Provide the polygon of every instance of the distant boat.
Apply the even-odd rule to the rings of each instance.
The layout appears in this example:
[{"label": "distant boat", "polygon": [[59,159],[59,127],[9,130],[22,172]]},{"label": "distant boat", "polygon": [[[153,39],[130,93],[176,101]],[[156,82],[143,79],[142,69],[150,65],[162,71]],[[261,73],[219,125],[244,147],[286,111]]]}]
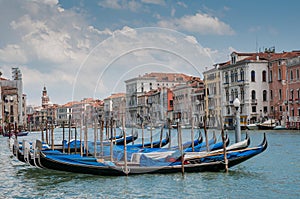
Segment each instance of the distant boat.
[{"label": "distant boat", "polygon": [[[18,132],[17,134],[18,138],[20,136],[27,136],[29,132],[27,131],[20,131],[22,132]],[[12,136],[16,134],[13,132],[9,133],[11,134],[7,133],[4,133],[3,136],[6,137]]]},{"label": "distant boat", "polygon": [[245,127],[249,130],[258,130],[258,127],[256,123],[252,124],[245,125],[247,126]]},{"label": "distant boat", "polygon": [[286,126],[282,125],[278,125],[273,128],[275,130],[286,130],[287,129]]},{"label": "distant boat", "polygon": [[275,121],[274,119],[270,119],[260,124],[257,124],[258,128],[261,130],[269,130],[273,129],[276,125]]}]

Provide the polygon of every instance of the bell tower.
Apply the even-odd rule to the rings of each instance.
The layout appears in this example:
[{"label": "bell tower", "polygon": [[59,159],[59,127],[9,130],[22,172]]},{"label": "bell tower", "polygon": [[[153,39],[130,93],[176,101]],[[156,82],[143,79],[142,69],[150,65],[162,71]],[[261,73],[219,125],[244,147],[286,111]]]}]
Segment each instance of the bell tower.
[{"label": "bell tower", "polygon": [[49,100],[49,96],[47,94],[47,90],[45,85],[42,92],[42,98],[41,96],[42,102],[42,108],[46,108],[48,105]]}]

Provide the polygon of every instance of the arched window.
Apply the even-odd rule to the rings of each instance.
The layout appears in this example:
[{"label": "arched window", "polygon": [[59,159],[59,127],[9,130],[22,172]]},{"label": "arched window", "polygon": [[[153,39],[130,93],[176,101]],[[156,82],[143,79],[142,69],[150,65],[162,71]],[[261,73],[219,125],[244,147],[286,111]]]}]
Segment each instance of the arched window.
[{"label": "arched window", "polygon": [[229,102],[229,92],[230,91],[226,90],[226,101]]},{"label": "arched window", "polygon": [[266,71],[264,71],[266,70],[262,71],[262,81],[265,82],[266,82]]},{"label": "arched window", "polygon": [[238,89],[235,89],[235,98],[238,98]]},{"label": "arched window", "polygon": [[238,80],[238,71],[236,69],[234,72],[234,81],[237,82]]},{"label": "arched window", "polygon": [[245,100],[244,99],[245,91],[244,93],[244,88],[241,88],[241,101]]},{"label": "arched window", "polygon": [[232,88],[231,93],[231,99],[233,102],[234,98],[234,90]]},{"label": "arched window", "polygon": [[228,72],[225,72],[225,83],[229,83],[229,79]]},{"label": "arched window", "polygon": [[278,80],[281,80],[282,79],[281,70],[282,69],[278,69]]},{"label": "arched window", "polygon": [[263,92],[263,101],[267,101],[267,91],[265,89]]},{"label": "arched window", "polygon": [[273,100],[273,92],[274,91],[270,90],[270,100]]},{"label": "arched window", "polygon": [[269,77],[269,81],[272,82],[272,70],[270,70]]},{"label": "arched window", "polygon": [[293,80],[293,71],[291,69],[290,74],[290,80]]},{"label": "arched window", "polygon": [[240,71],[240,75],[241,81],[244,81],[244,70],[242,68]]},{"label": "arched window", "polygon": [[254,100],[256,99],[256,94],[255,90],[252,90],[251,93],[251,99]]},{"label": "arched window", "polygon": [[255,71],[252,70],[251,73],[251,82],[255,82]]}]

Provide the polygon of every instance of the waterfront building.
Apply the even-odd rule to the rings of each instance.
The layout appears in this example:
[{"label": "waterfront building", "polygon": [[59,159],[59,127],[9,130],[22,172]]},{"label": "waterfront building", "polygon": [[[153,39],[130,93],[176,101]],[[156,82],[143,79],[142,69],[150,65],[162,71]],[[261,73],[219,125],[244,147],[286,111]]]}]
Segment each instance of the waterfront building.
[{"label": "waterfront building", "polygon": [[300,129],[300,52],[298,51],[293,53],[297,54],[287,60],[287,84],[288,90],[287,88],[288,104],[288,114],[289,116],[286,124],[288,128],[296,129]]},{"label": "waterfront building", "polygon": [[172,90],[173,90],[174,99],[173,103],[174,105],[174,109],[173,118],[176,119],[180,119],[184,127],[191,127],[191,125],[195,122],[195,118],[202,118],[201,120],[197,119],[199,123],[200,122],[203,122],[203,114],[198,116],[199,112],[196,112],[197,108],[201,103],[201,102],[196,100],[201,100],[201,95],[197,95],[201,93],[202,92],[197,92],[199,88],[203,88],[204,86],[203,81],[198,77],[190,77],[190,79],[185,83],[187,84],[179,85],[175,86]]},{"label": "waterfront building", "polygon": [[123,117],[125,113],[126,99],[125,101],[126,94],[124,93],[115,93],[110,96],[104,99],[103,102],[104,105],[103,110],[103,117],[104,121],[109,122],[113,117],[113,120],[115,120],[117,126],[121,127],[122,125]]},{"label": "waterfront building", "polygon": [[231,128],[234,126],[235,120],[235,107],[232,105],[235,98],[239,99],[241,103],[240,107],[241,127],[245,128],[247,124],[264,121],[268,116],[270,111],[269,108],[269,100],[268,95],[269,89],[268,80],[268,59],[271,53],[243,53],[233,52],[231,55],[231,60],[226,64],[220,66],[221,73],[222,101],[222,114],[224,118],[226,127]]},{"label": "waterfront building", "polygon": [[192,120],[194,123],[193,125],[196,127],[203,127],[204,123],[205,111],[205,89],[204,82],[202,86],[201,83],[198,88],[193,88],[191,94],[192,113]]},{"label": "waterfront building", "polygon": [[219,63],[219,64],[215,64],[213,68],[203,72],[204,78],[204,84],[206,89],[205,92],[205,113],[207,121],[207,127],[220,128],[221,126],[222,113],[221,104],[221,83],[220,79],[221,75],[221,71],[219,69],[220,64],[222,66],[228,63]]},{"label": "waterfront building", "polygon": [[26,111],[26,96],[27,95],[23,94],[23,89],[22,74],[19,68],[12,68],[12,80],[1,77],[2,73],[0,73],[0,92],[1,96],[0,103],[1,104],[0,109],[1,112],[0,117],[1,123],[1,127],[8,126],[9,123],[11,127],[19,126],[18,127],[22,128],[26,128],[26,123],[27,125],[26,118],[27,120]]},{"label": "waterfront building", "polygon": [[153,125],[158,126],[165,125],[167,120],[167,119],[172,120],[173,118],[173,93],[172,89],[165,87],[160,87],[162,88],[154,89],[138,97],[138,113],[137,122],[140,126],[142,121],[143,123],[144,121],[144,125]]},{"label": "waterfront building", "polygon": [[190,76],[180,73],[146,73],[145,75],[130,79],[125,81],[126,87],[126,123],[131,123],[131,121],[136,121],[137,119],[136,118],[138,113],[138,109],[139,109],[137,104],[138,100],[138,98],[151,90],[154,90],[158,88],[171,88],[179,84],[185,84],[190,78]]},{"label": "waterfront building", "polygon": [[98,99],[88,98],[84,98],[79,102],[73,101],[75,102],[70,102],[71,104],[71,110],[72,114],[71,119],[71,124],[76,126],[80,126],[82,123],[83,121],[83,125],[88,125],[86,126],[92,127],[96,119],[98,120],[99,119],[99,115],[102,115],[103,109],[103,101],[102,101]]},{"label": "waterfront building", "polygon": [[59,126],[68,125],[69,123],[69,119],[72,115],[72,107],[73,103],[71,102],[68,103],[63,105],[58,105],[56,112],[57,110],[57,117],[56,122],[58,127]]}]

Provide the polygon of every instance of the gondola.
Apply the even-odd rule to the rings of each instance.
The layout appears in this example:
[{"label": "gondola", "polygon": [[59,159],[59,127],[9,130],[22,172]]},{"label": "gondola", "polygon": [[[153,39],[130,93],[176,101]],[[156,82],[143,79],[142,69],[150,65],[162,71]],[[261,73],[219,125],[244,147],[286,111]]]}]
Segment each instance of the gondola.
[{"label": "gondola", "polygon": [[[41,165],[46,168],[51,169],[71,172],[82,173],[111,176],[116,175],[127,175],[151,173],[168,173],[181,172],[182,166],[178,160],[181,156],[176,156],[176,152],[170,155],[166,153],[165,155],[161,152],[157,154],[158,158],[151,157],[151,154],[144,154],[138,162],[129,162],[126,166],[123,162],[115,163],[101,159],[98,159],[94,157],[82,157],[79,155],[55,155],[47,154],[47,152],[40,150],[40,154],[39,157]],[[224,170],[225,167],[224,162],[224,156],[223,152],[216,152],[216,153],[200,156],[197,155],[184,159],[184,168],[185,172],[219,171]],[[265,134],[263,141],[259,146],[244,149],[232,150],[227,153],[228,165],[229,168],[245,161],[263,152],[267,147],[267,142]],[[171,158],[175,156],[176,158]]]}]

